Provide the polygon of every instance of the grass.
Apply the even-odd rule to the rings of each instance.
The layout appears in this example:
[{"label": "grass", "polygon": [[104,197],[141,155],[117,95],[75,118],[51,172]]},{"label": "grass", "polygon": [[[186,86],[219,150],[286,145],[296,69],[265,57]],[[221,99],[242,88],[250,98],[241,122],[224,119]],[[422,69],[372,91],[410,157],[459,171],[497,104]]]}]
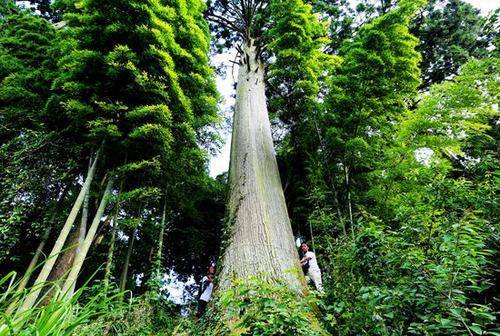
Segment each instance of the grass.
[{"label": "grass", "polygon": [[33,288],[20,291],[18,287],[22,279],[16,280],[17,273],[12,272],[0,279],[0,288],[4,291],[0,295],[0,336],[14,335],[19,336],[30,335],[47,336],[51,335],[58,336],[74,335],[76,330],[96,319],[105,317],[118,309],[126,309],[128,305],[117,299],[122,295],[115,293],[109,296],[101,292],[91,297],[83,297],[87,287],[84,286],[75,292],[73,296],[67,299],[61,299],[61,295],[56,294],[46,298],[42,297],[39,301],[44,300],[44,305],[39,304],[20,314],[17,311],[29,291]]}]

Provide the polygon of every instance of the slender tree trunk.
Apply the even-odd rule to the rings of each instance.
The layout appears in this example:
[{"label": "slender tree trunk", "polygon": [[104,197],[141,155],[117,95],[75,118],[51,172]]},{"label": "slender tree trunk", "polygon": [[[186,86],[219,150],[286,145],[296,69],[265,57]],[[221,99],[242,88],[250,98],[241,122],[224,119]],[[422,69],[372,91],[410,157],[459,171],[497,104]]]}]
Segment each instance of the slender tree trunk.
[{"label": "slender tree trunk", "polygon": [[[75,256],[79,255],[81,252],[81,247],[85,239],[87,231],[88,216],[89,210],[89,205],[90,193],[87,193],[84,200],[82,211],[82,216],[80,226],[78,232],[78,241],[77,246],[74,250],[73,252],[73,256],[72,260],[74,261],[75,260]],[[75,281],[71,290],[72,294],[73,293],[75,289],[76,283]],[[90,170],[90,165],[89,168]]]},{"label": "slender tree trunk", "polygon": [[139,293],[141,294],[145,293],[149,290],[156,291],[157,289],[150,280],[155,279],[154,283],[156,283],[157,276],[160,274],[156,272],[155,261],[156,257],[155,254],[156,250],[155,246],[152,246],[149,252],[147,262],[144,266],[146,270],[143,275],[139,289]]},{"label": "slender tree trunk", "polygon": [[[83,204],[82,212],[81,221],[79,229],[78,242],[78,246],[75,251],[75,254],[79,254],[81,245],[83,242],[85,238],[87,229],[89,206],[90,193],[86,193]],[[89,166],[89,171],[90,169],[90,164]]]},{"label": "slender tree trunk", "polygon": [[57,293],[57,289],[60,289],[64,283],[64,281],[74,261],[75,255],[75,251],[78,245],[79,239],[79,228],[73,230],[69,236],[63,250],[57,260],[47,280],[48,285],[44,287],[41,293],[41,304],[44,305],[48,304],[53,296]]},{"label": "slender tree trunk", "polygon": [[353,240],[355,236],[354,231],[354,222],[353,218],[352,205],[350,187],[349,172],[349,168],[344,164],[344,169],[346,188],[347,192],[348,208],[350,222],[351,232],[353,238]]},{"label": "slender tree trunk", "polygon": [[298,256],[288,215],[276,161],[266,103],[264,76],[264,68],[258,56],[254,41],[250,39],[244,43],[241,57],[242,61],[239,67],[236,104],[233,125],[229,182],[230,186],[228,224],[230,228],[230,238],[224,252],[219,286],[222,290],[231,286],[231,278],[259,277],[270,283],[283,281],[299,292],[305,288],[299,265]]},{"label": "slender tree trunk", "polygon": [[[30,278],[31,274],[36,266],[40,257],[42,253],[51,231],[51,226],[45,230],[45,231],[41,241],[40,242],[32,259],[17,289],[19,292],[23,291],[27,284]],[[51,219],[52,224],[54,220],[56,215],[54,212]]]},{"label": "slender tree trunk", "polygon": [[119,210],[117,210],[112,221],[113,225],[110,240],[110,244],[109,246],[107,259],[105,268],[104,281],[104,287],[105,293],[107,293],[109,288],[109,284],[111,275],[111,271],[115,246],[116,237],[117,229],[117,215]]},{"label": "slender tree trunk", "polygon": [[129,239],[127,251],[123,267],[121,274],[119,287],[121,292],[125,290],[127,282],[130,259],[132,253],[135,236],[137,231],[137,227],[136,227],[131,234],[130,238]]},{"label": "slender tree trunk", "polygon": [[326,154],[326,147],[323,140],[319,127],[317,123],[316,116],[314,116],[314,122],[316,131],[320,145],[323,159],[327,173],[328,180],[331,188],[334,194],[334,202],[338,217],[341,222],[344,235],[347,235],[346,225],[342,215],[341,210],[338,194],[337,188],[335,186],[334,180],[331,171]]},{"label": "slender tree trunk", "polygon": [[72,268],[67,277],[62,289],[62,293],[63,297],[71,297],[73,293],[72,290],[73,289],[84,261],[86,257],[94,238],[100,222],[105,210],[111,192],[113,180],[110,176],[98,208],[94,217],[91,225],[85,238],[80,247],[80,251],[78,255],[76,255]]},{"label": "slender tree trunk", "polygon": [[[57,258],[57,261],[51,273],[48,278],[49,282],[55,282],[61,285],[63,281],[74,261],[75,255],[79,253],[79,247],[85,238],[88,219],[88,212],[90,192],[87,192],[83,200],[81,220],[79,227],[71,233],[65,249],[62,255]],[[92,161],[90,158],[87,173],[88,174],[91,168]],[[51,295],[45,295],[44,302],[48,302]]]},{"label": "slender tree trunk", "polygon": [[165,193],[165,195],[163,205],[162,216],[160,228],[160,233],[158,242],[158,246],[156,258],[155,263],[155,270],[157,276],[160,272],[162,263],[162,257],[163,243],[166,225],[167,200],[167,197]]},{"label": "slender tree trunk", "polygon": [[[140,288],[144,291],[149,290],[155,292],[159,290],[158,285],[161,279],[161,271],[163,256],[162,257],[163,248],[163,244],[166,227],[167,200],[166,190],[163,202],[162,216],[160,224],[160,229],[158,241],[158,244],[156,248],[156,255],[154,255],[154,249],[151,250],[150,260],[152,258],[152,268],[150,274],[145,274]],[[152,277],[153,281],[149,281]]]},{"label": "slender tree trunk", "polygon": [[114,254],[116,237],[118,225],[117,221],[120,209],[121,196],[122,188],[123,190],[124,179],[122,179],[119,187],[117,199],[115,212],[112,221],[113,225],[111,233],[110,242],[106,264],[105,268],[104,281],[104,288],[106,295],[108,291],[113,259]]},{"label": "slender tree trunk", "polygon": [[[55,210],[50,221],[51,225],[46,229],[38,246],[31,260],[25,273],[16,289],[15,296],[16,297],[23,292],[31,277],[31,275],[35,268],[42,253],[49,236],[53,224],[56,216]],[[17,297],[8,307],[4,313],[8,316],[13,309],[17,301]]]},{"label": "slender tree trunk", "polygon": [[31,308],[36,302],[42,287],[46,281],[56,261],[57,257],[61,251],[65,243],[67,237],[74,223],[87,193],[89,192],[90,186],[94,177],[101,150],[100,148],[96,154],[95,158],[85,180],[85,181],[65,223],[54,245],[52,250],[47,258],[39,275],[35,281],[32,291],[27,296],[20,308],[18,310],[18,315]]},{"label": "slender tree trunk", "polygon": [[[132,232],[131,235],[129,239],[127,251],[124,263],[121,274],[120,279],[119,287],[121,292],[125,290],[127,282],[128,276],[128,272],[130,261],[131,253],[132,255],[133,245],[135,240],[135,236],[137,232],[138,224],[137,225]],[[139,209],[137,217],[140,218],[142,212],[143,204],[141,204],[139,208]]]}]

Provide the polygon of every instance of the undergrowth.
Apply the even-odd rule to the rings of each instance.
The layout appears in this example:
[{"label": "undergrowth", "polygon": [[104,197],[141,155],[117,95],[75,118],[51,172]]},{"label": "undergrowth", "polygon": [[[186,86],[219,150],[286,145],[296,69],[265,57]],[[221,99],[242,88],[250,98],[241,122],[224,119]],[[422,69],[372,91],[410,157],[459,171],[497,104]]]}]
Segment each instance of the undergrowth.
[{"label": "undergrowth", "polygon": [[213,301],[200,325],[204,326],[203,330],[197,330],[198,335],[214,336],[219,335],[251,335],[260,336],[283,335],[303,335],[314,336],[327,335],[319,321],[319,301],[314,295],[298,296],[296,292],[288,288],[283,284],[272,285],[255,278],[234,280],[233,286],[228,290],[219,293]]},{"label": "undergrowth", "polygon": [[114,311],[127,309],[128,305],[117,300],[118,294],[105,295],[101,293],[90,297],[83,297],[87,287],[83,287],[76,291],[70,299],[61,299],[60,295],[55,294],[50,297],[41,297],[44,303],[22,312],[18,311],[28,293],[33,288],[21,290],[19,288],[22,279],[16,280],[16,272],[12,272],[0,279],[0,288],[3,292],[0,296],[0,336],[14,335],[19,336],[29,335],[46,336],[56,336],[75,335],[78,328],[97,318],[106,318]]}]

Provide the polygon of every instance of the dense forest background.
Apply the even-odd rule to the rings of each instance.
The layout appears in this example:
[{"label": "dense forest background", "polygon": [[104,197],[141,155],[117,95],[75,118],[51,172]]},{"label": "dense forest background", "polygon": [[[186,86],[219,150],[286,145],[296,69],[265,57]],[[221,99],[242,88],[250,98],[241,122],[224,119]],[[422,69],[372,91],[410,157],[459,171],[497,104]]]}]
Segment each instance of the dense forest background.
[{"label": "dense forest background", "polygon": [[[253,25],[245,34],[256,34],[265,45],[260,56],[265,67],[267,101],[279,171],[293,234],[313,247],[322,270],[325,293],[307,298],[308,309],[284,287],[257,282],[243,283],[222,296],[213,310],[228,311],[230,323],[221,328],[209,314],[199,322],[191,316],[196,286],[209,264],[219,261],[230,235],[227,218],[228,175],[209,176],[209,159],[220,147],[225,122],[215,76],[231,76],[232,68],[211,67],[211,57],[235,49],[239,41],[232,32],[242,29],[225,16],[228,1],[176,0],[84,0],[30,1],[30,8],[9,0],[0,0],[0,287],[0,335],[112,335],[228,334],[233,335],[499,335],[500,260],[499,207],[499,95],[500,91],[499,10],[484,13],[463,0],[396,1],[392,0],[286,0],[259,1],[258,33]],[[189,284],[183,306],[169,294],[170,282]],[[308,316],[311,311],[316,317],[313,327]]]}]

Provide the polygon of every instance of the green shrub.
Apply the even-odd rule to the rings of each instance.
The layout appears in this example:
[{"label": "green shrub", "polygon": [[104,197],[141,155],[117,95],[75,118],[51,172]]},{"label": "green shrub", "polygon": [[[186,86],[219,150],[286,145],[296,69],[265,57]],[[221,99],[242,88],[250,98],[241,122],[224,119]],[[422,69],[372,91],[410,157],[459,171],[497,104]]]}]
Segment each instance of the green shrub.
[{"label": "green shrub", "polygon": [[326,335],[316,316],[318,300],[312,295],[299,298],[296,293],[282,284],[272,285],[258,279],[236,279],[231,289],[219,293],[214,302],[207,312],[201,324],[207,323],[208,327],[203,331],[203,335],[249,335],[260,336],[283,335],[306,335],[311,336]]},{"label": "green shrub", "polygon": [[346,237],[328,251],[332,257],[326,258],[325,277],[327,292],[327,317],[332,332],[342,335],[500,335],[496,328],[497,317],[491,302],[482,300],[484,291],[493,285],[489,271],[489,264],[495,252],[488,248],[487,241],[491,236],[489,223],[468,211],[458,216],[436,213],[424,223],[409,220],[405,226],[392,228],[373,217],[367,216],[360,219],[360,225],[354,239]]}]

